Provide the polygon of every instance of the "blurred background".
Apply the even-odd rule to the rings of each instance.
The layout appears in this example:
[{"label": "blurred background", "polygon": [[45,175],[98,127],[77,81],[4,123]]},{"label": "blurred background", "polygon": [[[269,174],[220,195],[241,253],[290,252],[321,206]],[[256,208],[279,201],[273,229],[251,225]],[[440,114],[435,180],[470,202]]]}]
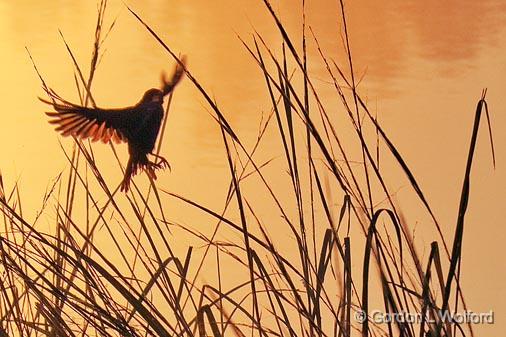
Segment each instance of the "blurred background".
[{"label": "blurred background", "polygon": [[[506,79],[506,4],[502,1],[386,1],[359,0],[345,2],[356,77],[360,79],[359,91],[416,175],[451,244],[454,229],[475,108],[483,88],[488,88],[487,99],[492,118],[497,165],[494,171],[487,133],[481,131],[472,178],[471,198],[464,236],[462,282],[469,309],[475,312],[494,310],[497,322],[492,326],[476,326],[476,332],[505,332],[506,302],[504,244],[506,237],[501,209],[506,201],[505,149],[506,145],[506,100],[504,92]],[[0,0],[1,81],[0,168],[6,187],[19,183],[25,214],[34,217],[41,206],[44,193],[58,174],[69,166],[61,147],[69,149],[73,141],[56,135],[43,113],[49,109],[36,98],[45,95],[25,48],[29,50],[48,85],[69,101],[78,102],[72,64],[58,30],[62,33],[86,74],[89,68],[97,10],[96,1],[15,1]],[[239,38],[251,44],[253,32],[260,32],[275,53],[279,53],[282,41],[261,1],[133,0],[127,2],[160,36],[175,52],[187,55],[190,70],[214,98],[241,139],[251,147],[255,142],[261,122],[271,108],[263,76]],[[222,207],[230,178],[220,132],[203,99],[186,79],[175,91],[161,152],[171,163],[172,171],[160,172],[158,186],[216,209]],[[128,11],[122,1],[111,0],[108,5],[106,27],[116,22],[105,43],[92,90],[99,107],[121,107],[136,104],[146,89],[159,86],[161,70],[172,71],[174,61]],[[337,1],[317,0],[306,3],[306,19],[326,55],[346,67],[338,5]],[[423,235],[424,217],[419,214],[420,205],[410,203],[405,181],[393,178],[391,188],[414,232],[420,231],[421,247],[429,247],[432,238]],[[309,71],[323,96],[338,109],[339,103],[311,35],[308,39]],[[273,1],[273,6],[292,35],[301,37],[302,3],[293,0]],[[275,161],[282,154],[277,134],[268,132],[261,145],[260,156],[274,159],[269,172],[273,180],[286,174],[282,164]],[[96,145],[97,164],[112,187],[121,182],[120,168],[111,166],[108,146]],[[196,225],[198,216],[175,206],[169,211],[174,221]],[[384,175],[396,178],[399,174],[386,159],[383,165]],[[122,159],[126,161],[127,150],[125,145],[117,147]],[[264,216],[276,216],[266,208]],[[260,200],[264,192],[257,191]]]}]

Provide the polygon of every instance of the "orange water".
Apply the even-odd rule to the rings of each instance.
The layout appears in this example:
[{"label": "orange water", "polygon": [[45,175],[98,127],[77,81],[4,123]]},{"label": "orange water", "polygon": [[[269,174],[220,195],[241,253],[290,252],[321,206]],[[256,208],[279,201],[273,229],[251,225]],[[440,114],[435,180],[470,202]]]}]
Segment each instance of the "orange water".
[{"label": "orange water", "polygon": [[[478,312],[493,309],[498,317],[504,317],[506,308],[504,280],[506,276],[502,247],[506,238],[501,210],[506,200],[506,172],[504,168],[506,109],[504,90],[506,74],[506,5],[499,1],[400,1],[380,2],[350,0],[347,9],[352,51],[357,77],[362,78],[359,89],[411,167],[450,239],[455,220],[475,105],[483,88],[488,88],[488,100],[492,114],[498,169],[492,170],[489,146],[485,132],[481,132],[474,170],[470,205],[464,241],[462,280],[470,309]],[[24,48],[28,47],[49,85],[66,98],[77,101],[72,65],[58,33],[60,28],[83,68],[88,72],[96,14],[96,4],[92,1],[24,1],[0,2],[0,61],[2,111],[0,129],[0,168],[8,187],[19,181],[27,215],[40,207],[42,196],[50,181],[68,165],[58,143],[69,149],[72,141],[59,138],[47,123],[43,105],[37,99],[43,92]],[[253,29],[258,30],[278,55],[281,41],[261,1],[170,1],[152,0],[128,2],[175,51],[188,56],[190,70],[213,96],[238,134],[250,146],[254,143],[262,113],[269,113],[270,105],[261,74],[238,39],[237,34],[250,42]],[[208,106],[189,81],[184,81],[175,93],[162,150],[174,171],[161,173],[159,185],[219,210],[229,182],[227,163],[219,130],[208,112]],[[105,45],[106,50],[93,85],[94,96],[99,106],[114,107],[134,104],[147,88],[158,86],[160,71],[173,68],[173,61],[126,9],[121,1],[110,1],[106,26],[117,16],[117,22]],[[308,4],[307,19],[326,53],[344,66],[337,2],[319,0]],[[413,228],[423,225],[423,219],[418,217],[418,206],[402,199],[409,189],[407,181],[396,179],[398,172],[385,160],[384,174],[393,178],[392,186]],[[324,68],[317,55],[312,38],[308,36],[310,73],[328,100],[338,106]],[[273,3],[289,31],[300,34],[301,5],[293,0]],[[106,164],[110,154],[106,147],[97,146],[98,163],[113,188],[120,182],[119,170]],[[276,135],[269,132],[264,141],[264,158],[280,156]],[[184,223],[192,223],[194,214],[173,205],[173,218]],[[494,326],[477,327],[477,331],[494,332],[505,331],[506,325],[498,320]],[[123,160],[127,157],[124,145],[118,148]],[[428,248],[432,238],[428,237],[419,246]],[[283,176],[282,162],[273,165]]]}]

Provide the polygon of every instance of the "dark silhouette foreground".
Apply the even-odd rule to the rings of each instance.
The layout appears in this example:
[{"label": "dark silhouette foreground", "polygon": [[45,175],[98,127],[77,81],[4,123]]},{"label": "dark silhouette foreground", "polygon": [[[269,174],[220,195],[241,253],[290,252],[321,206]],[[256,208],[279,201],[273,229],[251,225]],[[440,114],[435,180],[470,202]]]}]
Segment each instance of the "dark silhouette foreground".
[{"label": "dark silhouette foreground", "polygon": [[[56,112],[45,112],[51,118],[50,123],[57,125],[56,130],[64,136],[71,136],[83,138],[91,138],[93,142],[100,140],[105,143],[112,140],[118,143],[127,141],[129,148],[129,159],[121,186],[121,191],[128,192],[131,177],[143,169],[151,178],[156,179],[155,169],[170,168],[166,159],[153,152],[164,114],[163,103],[164,96],[170,93],[183,77],[184,67],[177,65],[170,81],[162,75],[162,90],[152,88],[146,91],[141,100],[135,105],[127,108],[111,109],[91,108],[78,105],[64,100],[52,90],[46,90],[52,101],[39,98],[44,102],[53,106]],[[148,153],[160,160],[154,163],[148,159]]]}]

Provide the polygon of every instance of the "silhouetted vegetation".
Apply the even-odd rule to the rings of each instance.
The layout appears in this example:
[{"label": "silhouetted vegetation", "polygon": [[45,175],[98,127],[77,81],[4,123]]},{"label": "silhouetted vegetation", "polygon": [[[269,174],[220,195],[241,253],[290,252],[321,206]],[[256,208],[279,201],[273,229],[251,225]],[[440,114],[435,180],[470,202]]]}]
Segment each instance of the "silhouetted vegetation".
[{"label": "silhouetted vegetation", "polygon": [[[319,61],[325,66],[341,105],[338,110],[319,93],[318,85],[308,71],[307,44],[319,45],[317,38],[304,23],[302,36],[296,39],[288,32],[268,1],[264,0],[265,8],[270,14],[283,42],[280,46],[267,45],[260,34],[241,40],[265,80],[265,87],[273,108],[261,125],[256,144],[249,150],[209,93],[191,72],[191,54],[185,79],[199,91],[211,110],[221,133],[226,161],[230,169],[230,183],[223,209],[217,210],[158,187],[152,180],[149,187],[142,189],[133,180],[131,190],[123,195],[103,177],[95,159],[91,143],[76,139],[72,152],[61,148],[69,163],[69,170],[59,175],[45,195],[36,220],[27,219],[22,213],[22,199],[17,186],[6,192],[0,179],[0,201],[5,229],[0,239],[0,268],[2,280],[0,292],[1,336],[225,336],[298,336],[343,337],[355,335],[370,336],[446,336],[473,335],[471,326],[440,320],[440,311],[465,309],[464,297],[459,283],[462,242],[473,156],[482,112],[488,113],[484,91],[478,102],[453,242],[444,237],[436,217],[409,166],[365,103],[357,88],[343,7],[340,19],[348,62],[341,66],[320,49]],[[380,167],[380,153],[394,159],[427,213],[440,236],[432,242],[428,259],[419,255],[412,231],[395,202]],[[255,155],[268,127],[277,131],[292,190],[278,190],[262,171],[271,161],[257,162]],[[95,105],[91,88],[104,40],[114,25],[104,27],[105,1],[101,1],[89,74],[85,75],[66,42],[67,49],[75,68],[75,82],[82,104]],[[168,202],[179,202],[200,211],[215,222],[214,234],[209,236],[171,222],[166,212]],[[280,218],[262,219],[258,208],[243,188],[246,179],[255,179]],[[368,315],[372,309],[382,309],[386,313],[416,313],[434,321],[376,323]],[[179,228],[204,245],[198,255],[190,245],[184,255],[178,255],[173,249],[173,241],[183,239],[172,236],[170,227]],[[344,145],[334,117],[339,113],[345,113],[354,133],[356,148],[350,149]],[[172,59],[182,65],[178,56],[133,9],[129,9]],[[40,231],[39,220],[49,214],[55,221],[54,232]],[[220,241],[216,234],[221,227],[239,235],[236,241]],[[271,227],[282,228],[291,235],[286,240],[270,235]],[[114,144],[109,143],[113,155],[121,167]],[[97,236],[106,236],[108,251]],[[288,206],[280,200],[288,195],[291,201]],[[285,245],[292,241],[294,245],[287,254]],[[358,164],[352,160],[358,152],[361,159]],[[216,266],[212,276],[206,264]],[[50,89],[41,76],[44,89]]]}]

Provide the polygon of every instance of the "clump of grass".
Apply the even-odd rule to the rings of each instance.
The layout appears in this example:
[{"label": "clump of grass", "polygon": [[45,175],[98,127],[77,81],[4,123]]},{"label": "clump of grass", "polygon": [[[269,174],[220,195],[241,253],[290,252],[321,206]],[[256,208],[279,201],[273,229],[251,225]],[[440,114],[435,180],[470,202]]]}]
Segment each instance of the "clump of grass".
[{"label": "clump of grass", "polygon": [[[185,68],[187,77],[209,104],[221,133],[225,157],[230,173],[229,193],[220,212],[185,197],[157,187],[152,180],[147,192],[135,185],[129,194],[117,194],[102,175],[90,144],[76,139],[70,152],[61,146],[70,166],[68,172],[59,174],[43,199],[42,214],[54,205],[55,232],[45,234],[36,223],[23,217],[20,190],[17,185],[7,194],[0,175],[0,201],[5,230],[0,240],[0,261],[3,281],[0,290],[1,335],[95,336],[224,336],[350,336],[354,335],[453,336],[472,334],[472,327],[441,321],[439,311],[465,307],[460,278],[461,253],[472,163],[482,112],[488,113],[484,90],[477,106],[455,233],[451,251],[439,227],[436,217],[408,165],[362,99],[354,77],[353,62],[343,3],[341,9],[347,64],[341,67],[320,49],[316,36],[310,32],[311,39],[320,51],[320,61],[324,64],[356,138],[361,165],[353,165],[354,152],[346,147],[333,121],[336,111],[329,108],[308,71],[308,31],[304,20],[301,40],[296,43],[287,31],[268,1],[264,0],[265,8],[271,15],[282,39],[281,57],[256,32],[250,42],[241,40],[261,72],[273,108],[261,127],[255,144],[249,150],[215,102],[189,70]],[[397,162],[441,236],[432,243],[428,260],[421,259],[410,229],[392,198],[379,164],[380,144]],[[198,258],[190,245],[180,257],[174,251],[169,226],[179,227],[167,218],[164,211],[167,202],[181,202],[209,216],[216,223],[213,235],[207,236],[188,226],[182,229],[205,245]],[[107,1],[100,2],[89,74],[86,78],[70,47],[61,34],[75,68],[75,82],[82,103],[94,105],[92,85],[104,39],[104,17]],[[269,127],[277,131],[291,190],[278,190],[264,171],[271,161],[259,162],[254,158]],[[248,179],[254,179],[281,216],[279,223],[264,220],[245,188]],[[418,313],[433,320],[419,323],[397,322],[378,324],[370,320],[371,303],[381,303],[386,313]],[[284,227],[294,240],[289,253],[269,231],[268,226]],[[177,55],[134,10],[128,9],[176,62],[181,63]],[[225,243],[217,238],[222,228],[240,234],[241,240]],[[204,266],[213,260],[216,266],[216,282],[205,282],[211,271]],[[106,252],[97,241],[99,227],[110,241]],[[378,138],[369,143],[366,126],[372,127]],[[342,198],[341,208],[335,212],[333,194]],[[360,238],[354,236],[351,226],[361,229]],[[282,198],[290,193],[290,205],[283,204]],[[84,215],[75,212],[78,207],[84,207]],[[357,313],[364,313],[360,322],[355,319]],[[122,166],[111,143],[111,151]],[[41,76],[44,89],[50,90]]]}]

